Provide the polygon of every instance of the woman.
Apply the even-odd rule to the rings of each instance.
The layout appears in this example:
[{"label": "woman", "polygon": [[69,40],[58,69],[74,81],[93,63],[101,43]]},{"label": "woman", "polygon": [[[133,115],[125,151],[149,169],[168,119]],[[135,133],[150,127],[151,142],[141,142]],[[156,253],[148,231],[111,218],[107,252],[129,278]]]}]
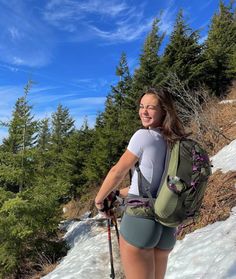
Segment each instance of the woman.
[{"label": "woman", "polygon": [[[171,147],[175,141],[185,136],[185,132],[174,107],[170,95],[162,90],[148,89],[142,96],[140,100],[139,110],[139,114],[142,124],[145,129],[138,130],[132,137],[126,150],[116,165],[112,167],[105,179],[95,199],[95,204],[98,210],[102,209],[104,200],[112,190],[114,190],[123,179],[129,170],[138,162],[141,171],[150,188],[153,197],[155,198],[164,168],[166,151],[167,147]],[[141,218],[124,214],[121,222],[120,233],[121,231],[120,246],[121,258],[125,274],[127,279],[163,279],[166,271],[168,256],[170,252],[173,248],[176,240],[174,228],[165,227],[153,219]],[[136,171],[134,171],[130,187],[121,190],[122,196],[138,197],[140,195],[138,187],[138,176]]]}]

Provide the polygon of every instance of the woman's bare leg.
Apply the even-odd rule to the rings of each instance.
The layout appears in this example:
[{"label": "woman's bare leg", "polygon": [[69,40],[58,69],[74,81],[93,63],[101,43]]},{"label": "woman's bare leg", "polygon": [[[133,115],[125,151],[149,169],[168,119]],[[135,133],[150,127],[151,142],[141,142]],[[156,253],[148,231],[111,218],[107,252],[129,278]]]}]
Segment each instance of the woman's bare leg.
[{"label": "woman's bare leg", "polygon": [[155,264],[154,249],[141,249],[134,246],[126,242],[122,236],[120,238],[120,245],[121,259],[123,266],[126,278],[127,279],[155,279]]},{"label": "woman's bare leg", "polygon": [[164,279],[165,274],[167,266],[168,259],[169,253],[170,255],[171,250],[164,250],[156,248],[154,249],[155,259],[155,279]]}]

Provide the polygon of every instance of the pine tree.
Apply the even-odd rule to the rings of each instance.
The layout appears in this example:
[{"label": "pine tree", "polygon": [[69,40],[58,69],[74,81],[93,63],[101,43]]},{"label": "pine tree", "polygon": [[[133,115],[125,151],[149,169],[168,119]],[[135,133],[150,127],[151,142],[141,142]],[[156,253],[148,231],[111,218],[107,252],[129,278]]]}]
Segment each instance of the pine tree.
[{"label": "pine tree", "polygon": [[130,74],[126,56],[125,52],[122,52],[119,64],[116,68],[116,75],[119,79],[118,83],[116,86],[112,86],[111,98],[113,98],[115,103],[117,107],[118,113],[119,111],[120,113],[123,108],[125,98],[126,98],[130,95],[132,87],[132,78]]},{"label": "pine tree", "polygon": [[27,98],[33,82],[30,80],[27,84],[24,89],[24,96],[18,99],[13,112],[12,119],[9,124],[9,134],[8,138],[4,139],[2,147],[3,153],[1,153],[2,157],[2,167],[0,170],[0,180],[2,181],[2,185],[7,189],[15,192],[22,191],[24,187],[31,185],[34,177],[34,160],[33,155],[32,148],[35,144],[36,140],[37,122],[33,120],[33,116],[31,116],[31,111],[32,107],[28,103]]},{"label": "pine tree", "polygon": [[156,77],[158,70],[160,66],[160,58],[158,54],[160,47],[164,37],[164,35],[158,35],[159,29],[158,25],[160,20],[159,19],[155,19],[153,23],[151,32],[148,35],[146,39],[144,44],[142,53],[140,56],[140,64],[139,68],[135,70],[134,77],[134,90],[136,94],[136,100],[141,92],[147,87],[154,86],[155,84]]},{"label": "pine tree", "polygon": [[85,165],[88,158],[92,154],[90,154],[93,144],[94,130],[89,128],[88,123],[86,118],[81,128],[73,133],[70,137],[67,143],[67,147],[64,150],[62,154],[63,168],[64,168],[63,173],[63,179],[69,183],[70,187],[70,196],[74,198],[79,195],[83,193],[86,182],[85,169]]},{"label": "pine tree", "polygon": [[51,151],[51,134],[49,126],[49,118],[45,118],[39,122],[38,129],[38,135],[37,144],[35,152],[36,158],[36,164],[37,176],[40,177],[45,177],[51,173],[50,166],[51,168],[52,162],[52,155],[53,155]]},{"label": "pine tree", "polygon": [[230,57],[230,66],[229,66],[230,68],[228,72],[231,76],[232,74],[232,77],[235,76],[236,70],[236,45],[235,48],[231,56]]},{"label": "pine tree", "polygon": [[236,16],[235,12],[232,7],[233,3],[231,2],[228,6],[223,3],[223,1],[220,1],[219,8],[219,12],[214,14],[211,24],[208,36],[206,43],[205,55],[207,60],[205,67],[206,67],[206,83],[218,97],[226,93],[225,91],[230,84],[230,83],[235,76],[236,72],[233,66],[232,60],[235,54],[236,44]]},{"label": "pine tree", "polygon": [[32,120],[34,118],[31,114],[32,106],[28,105],[27,97],[32,85],[32,81],[29,81],[24,89],[24,96],[19,98],[16,102],[14,110],[13,109],[12,119],[9,124],[9,134],[8,138],[3,140],[3,149],[7,151],[11,152],[15,154],[20,152],[20,151],[24,152],[25,149],[32,147],[35,143],[36,138],[35,134],[37,130],[37,121]]},{"label": "pine tree", "polygon": [[85,173],[89,181],[100,181],[111,167],[115,164],[122,153],[123,153],[126,146],[131,135],[134,131],[136,126],[136,114],[135,110],[136,108],[132,88],[132,81],[127,62],[125,53],[121,53],[120,61],[116,69],[116,74],[118,77],[118,81],[116,86],[112,86],[111,92],[108,94],[105,105],[105,111],[99,115],[98,115],[95,127],[94,144],[89,157],[86,163]]},{"label": "pine tree", "polygon": [[40,121],[38,127],[39,125],[38,131],[37,148],[44,151],[48,150],[50,143],[50,139],[51,135],[49,127],[49,118],[45,118]]},{"label": "pine tree", "polygon": [[180,10],[177,16],[174,28],[172,33],[170,37],[170,41],[166,47],[162,59],[162,72],[157,81],[160,85],[165,85],[172,81],[172,75],[176,75],[180,81],[188,85],[189,89],[197,88],[202,79],[203,75],[203,70],[204,62],[202,54],[202,46],[198,44],[199,36],[198,32],[191,29],[185,22],[183,16],[183,12],[184,11]]},{"label": "pine tree", "polygon": [[137,128],[139,124],[138,114],[136,113],[137,107],[137,96],[135,96],[133,88],[133,81],[129,69],[125,53],[123,51],[119,64],[116,69],[116,74],[119,79],[117,85],[112,87],[112,95],[114,99],[114,105],[112,110],[115,111],[116,117],[113,118],[117,120],[116,121],[117,130],[119,130],[120,136],[120,142],[122,142],[125,146],[131,136]]},{"label": "pine tree", "polygon": [[51,140],[53,147],[54,151],[58,154],[62,152],[63,148],[66,144],[67,139],[71,134],[74,130],[74,121],[70,115],[69,113],[69,109],[59,104],[56,112],[52,114],[52,131]]}]

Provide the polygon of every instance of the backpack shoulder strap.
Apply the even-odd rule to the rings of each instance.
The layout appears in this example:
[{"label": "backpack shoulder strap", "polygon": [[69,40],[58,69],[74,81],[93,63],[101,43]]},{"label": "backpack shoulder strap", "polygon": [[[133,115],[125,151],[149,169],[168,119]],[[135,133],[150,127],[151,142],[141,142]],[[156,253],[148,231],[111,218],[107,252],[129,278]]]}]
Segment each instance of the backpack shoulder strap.
[{"label": "backpack shoulder strap", "polygon": [[138,177],[138,186],[139,194],[141,197],[145,197],[144,196],[145,193],[143,192],[142,185],[142,176],[143,176],[142,174],[139,166],[139,162],[137,161],[135,165],[135,167]]},{"label": "backpack shoulder strap", "polygon": [[[172,176],[176,176],[177,169],[178,167],[179,155],[180,145],[180,141],[177,141],[171,150],[168,147],[165,161],[165,165],[163,174],[159,188],[157,194],[159,193],[165,180],[167,176],[167,175]],[[139,195],[143,197],[147,195],[150,200],[153,200],[150,190],[150,188],[146,187],[143,190],[142,184],[141,186],[143,176],[139,167],[139,163],[138,161],[135,165],[135,168],[137,172],[138,176],[138,183]]]},{"label": "backpack shoulder strap", "polygon": [[169,160],[168,175],[170,176],[174,176],[172,177],[176,176],[179,160],[180,145],[180,141],[177,141],[174,145],[171,151],[170,162]]}]

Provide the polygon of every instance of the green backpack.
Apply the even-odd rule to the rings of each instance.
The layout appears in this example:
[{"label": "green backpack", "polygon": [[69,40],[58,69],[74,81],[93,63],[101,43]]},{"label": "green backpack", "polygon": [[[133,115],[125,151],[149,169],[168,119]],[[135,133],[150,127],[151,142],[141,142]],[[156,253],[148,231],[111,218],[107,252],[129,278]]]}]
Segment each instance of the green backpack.
[{"label": "green backpack", "polygon": [[[172,149],[167,151],[166,165],[156,199],[154,200],[151,195],[149,187],[144,189],[148,197],[154,212],[155,212],[155,218],[164,225],[171,227],[175,227],[181,224],[190,217],[195,217],[198,215],[206,188],[208,179],[211,174],[211,165],[207,153],[198,143],[191,139],[183,139],[176,142]],[[138,172],[139,178],[138,177],[139,190],[141,190],[141,185],[142,175],[138,166],[135,167]]]}]

